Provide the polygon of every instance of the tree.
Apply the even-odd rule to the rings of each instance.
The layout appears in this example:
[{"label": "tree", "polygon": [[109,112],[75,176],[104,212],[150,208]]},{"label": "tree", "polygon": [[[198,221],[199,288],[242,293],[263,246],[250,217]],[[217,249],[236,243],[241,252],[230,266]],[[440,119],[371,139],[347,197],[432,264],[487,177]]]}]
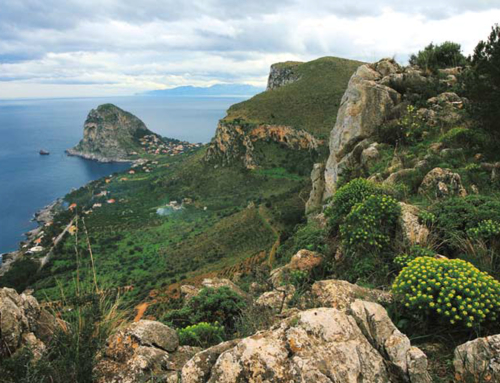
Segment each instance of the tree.
[{"label": "tree", "polygon": [[435,72],[439,69],[460,66],[464,66],[466,63],[466,58],[462,53],[460,44],[447,41],[439,45],[430,44],[421,51],[411,56],[409,61],[411,65],[416,65],[425,70]]},{"label": "tree", "polygon": [[500,110],[499,106],[500,100],[500,28],[497,23],[492,29],[487,41],[480,41],[476,47],[472,56],[473,57],[469,57],[470,66],[465,74],[464,79],[466,95],[471,100],[471,110],[481,123],[485,129],[491,132],[500,133]]}]

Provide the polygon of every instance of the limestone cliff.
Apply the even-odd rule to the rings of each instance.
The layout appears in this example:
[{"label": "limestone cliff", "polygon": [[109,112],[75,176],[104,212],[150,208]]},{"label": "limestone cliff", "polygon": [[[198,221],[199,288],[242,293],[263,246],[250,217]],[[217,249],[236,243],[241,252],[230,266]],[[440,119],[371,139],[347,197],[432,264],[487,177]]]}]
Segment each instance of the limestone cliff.
[{"label": "limestone cliff", "polygon": [[68,154],[82,157],[103,162],[114,162],[127,161],[137,157],[138,154],[144,153],[144,149],[141,145],[140,140],[144,137],[149,135],[155,137],[160,140],[159,136],[149,130],[141,120],[132,114],[123,110],[112,104],[104,104],[90,111],[84,124],[84,128],[83,139],[74,148],[66,150]]},{"label": "limestone cliff", "polygon": [[289,126],[282,126],[251,124],[247,124],[239,122],[227,122],[221,121],[217,128],[215,137],[212,139],[205,158],[207,162],[216,162],[226,165],[238,162],[242,162],[245,167],[249,169],[255,169],[259,164],[259,160],[256,158],[254,148],[256,142],[272,142],[277,143],[289,149],[298,150],[316,150],[323,142],[306,131],[295,129]]},{"label": "limestone cliff", "polygon": [[294,82],[300,79],[300,74],[296,71],[297,67],[302,63],[298,62],[285,62],[283,63],[276,63],[271,66],[270,73],[268,79],[267,90],[273,90],[283,86]]}]

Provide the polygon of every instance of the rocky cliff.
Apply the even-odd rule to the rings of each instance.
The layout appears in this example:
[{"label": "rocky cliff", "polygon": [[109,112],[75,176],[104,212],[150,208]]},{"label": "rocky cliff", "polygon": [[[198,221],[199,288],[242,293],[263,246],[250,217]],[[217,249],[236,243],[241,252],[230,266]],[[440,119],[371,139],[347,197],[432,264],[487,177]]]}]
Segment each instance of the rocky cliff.
[{"label": "rocky cliff", "polygon": [[111,104],[104,104],[90,111],[84,124],[84,128],[83,139],[74,148],[66,150],[69,155],[74,155],[93,160],[104,162],[114,162],[127,161],[136,158],[138,154],[143,154],[144,150],[140,143],[140,139],[149,135],[155,137],[159,140],[159,136],[149,130],[141,120],[132,114],[123,110],[116,106]]},{"label": "rocky cliff", "polygon": [[304,130],[295,129],[289,126],[257,125],[252,125],[241,123],[230,123],[221,121],[217,128],[216,134],[209,147],[205,159],[209,162],[216,162],[226,165],[234,163],[241,163],[248,169],[255,169],[259,164],[259,160],[256,155],[254,147],[257,142],[271,142],[279,144],[286,148],[294,150],[310,150],[315,151],[323,142]]},{"label": "rocky cliff", "polygon": [[297,70],[298,66],[303,63],[297,62],[285,62],[283,63],[276,63],[271,66],[270,73],[268,79],[267,90],[273,90],[288,84],[295,82],[301,78],[300,74]]}]

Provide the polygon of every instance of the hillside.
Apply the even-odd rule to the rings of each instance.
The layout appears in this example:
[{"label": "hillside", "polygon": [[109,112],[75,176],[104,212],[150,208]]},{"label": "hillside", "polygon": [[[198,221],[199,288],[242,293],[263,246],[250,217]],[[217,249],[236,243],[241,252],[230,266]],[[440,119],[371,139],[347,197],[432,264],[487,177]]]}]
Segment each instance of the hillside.
[{"label": "hillside", "polygon": [[326,139],[335,123],[337,111],[349,79],[361,62],[333,57],[326,57],[305,63],[289,62],[274,64],[271,70],[269,81],[273,84],[272,89],[268,86],[268,91],[258,94],[251,99],[234,105],[230,107],[223,122],[232,122],[236,120],[243,120],[248,123],[290,126],[297,129],[302,129],[313,134],[320,139]]},{"label": "hillside", "polygon": [[[500,370],[497,363],[500,338],[500,216],[498,132],[483,122],[473,106],[478,100],[465,97],[474,68],[453,66],[447,61],[433,67],[402,66],[391,58],[368,64],[326,57],[309,63],[286,62],[272,66],[267,91],[229,109],[209,145],[175,157],[161,155],[136,163],[130,171],[90,183],[64,197],[70,207],[57,213],[40,238],[43,247],[66,228],[63,241],[50,252],[21,257],[0,280],[2,286],[34,289],[33,296],[0,289],[0,314],[7,316],[10,308],[27,324],[21,329],[15,327],[12,350],[46,342],[61,353],[61,338],[80,352],[80,333],[91,351],[87,356],[95,382],[180,382],[184,383],[287,382],[409,383],[500,382]],[[56,310],[56,317],[64,319],[55,341],[45,340],[36,301]],[[24,355],[0,367],[15,377],[11,366],[26,366]],[[45,374],[45,359],[55,358],[52,353],[36,365],[35,374]],[[81,374],[79,362],[69,362]]]}]

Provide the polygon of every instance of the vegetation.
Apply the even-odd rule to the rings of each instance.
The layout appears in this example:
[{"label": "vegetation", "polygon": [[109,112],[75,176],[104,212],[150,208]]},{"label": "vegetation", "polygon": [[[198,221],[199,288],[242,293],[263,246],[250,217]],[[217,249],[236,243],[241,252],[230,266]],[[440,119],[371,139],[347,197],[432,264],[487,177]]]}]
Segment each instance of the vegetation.
[{"label": "vegetation", "polygon": [[292,66],[299,80],[275,90],[261,93],[249,100],[232,106],[228,111],[225,121],[242,120],[252,122],[282,125],[287,125],[308,131],[320,138],[326,139],[335,121],[341,98],[352,75],[362,62],[329,57],[325,57],[306,63],[284,63],[283,66]]},{"label": "vegetation", "polygon": [[436,259],[428,257],[419,257],[405,267],[395,281],[392,289],[399,296],[408,312],[418,317],[431,321],[433,317],[448,321],[450,325],[460,324],[469,327],[476,326],[486,321],[495,322],[500,312],[500,283],[489,275],[480,271],[471,264],[463,260]]},{"label": "vegetation", "polygon": [[466,62],[466,58],[462,53],[460,44],[459,44],[448,41],[438,45],[430,44],[416,54],[411,55],[410,60],[410,65],[416,65],[425,70],[435,72],[439,69],[447,68],[451,67],[464,66]]},{"label": "vegetation", "polygon": [[216,323],[213,324],[205,322],[201,322],[194,325],[185,327],[185,328],[178,330],[179,340],[181,345],[197,346],[198,347],[207,348],[213,345],[223,342],[225,338],[225,333],[224,328]]}]

